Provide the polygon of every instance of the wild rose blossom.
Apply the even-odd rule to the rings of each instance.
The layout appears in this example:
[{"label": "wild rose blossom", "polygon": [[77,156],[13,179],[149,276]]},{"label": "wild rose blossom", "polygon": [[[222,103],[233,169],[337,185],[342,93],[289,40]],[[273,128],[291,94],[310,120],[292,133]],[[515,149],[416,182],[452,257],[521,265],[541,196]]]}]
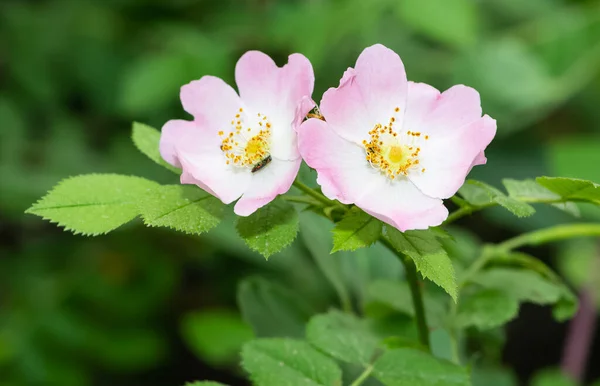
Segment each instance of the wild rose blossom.
[{"label": "wild rose blossom", "polygon": [[427,84],[408,82],[402,61],[396,53],[380,44],[365,49],[358,58],[355,68],[349,68],[342,77],[339,87],[329,89],[323,96],[320,109],[326,121],[310,118],[299,127],[299,149],[305,161],[318,172],[318,182],[326,196],[346,204],[354,204],[373,216],[403,231],[411,229],[423,229],[441,224],[448,217],[448,210],[444,207],[442,199],[451,197],[461,186],[472,167],[487,163],[483,152],[496,134],[496,121],[486,115],[482,117],[479,94],[474,89],[461,85],[454,86],[442,93]]},{"label": "wild rose blossom", "polygon": [[300,167],[301,159],[297,146],[296,128],[314,105],[311,99],[314,83],[313,69],[308,59],[298,53],[289,56],[287,64],[280,69],[268,55],[256,51],[249,51],[240,58],[235,69],[235,77],[239,92],[239,97],[233,88],[217,77],[205,76],[182,87],[180,97],[184,109],[194,117],[194,121],[172,120],[163,125],[160,143],[160,153],[167,162],[182,169],[181,183],[197,185],[227,204],[239,199],[234,208],[236,215],[247,216],[273,200],[277,195],[288,191]]}]

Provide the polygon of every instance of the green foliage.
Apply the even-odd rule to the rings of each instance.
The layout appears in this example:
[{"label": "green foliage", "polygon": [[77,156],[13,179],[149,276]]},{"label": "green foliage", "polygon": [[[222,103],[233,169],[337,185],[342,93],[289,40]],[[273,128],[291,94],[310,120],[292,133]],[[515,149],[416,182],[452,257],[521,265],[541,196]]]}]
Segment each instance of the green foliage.
[{"label": "green foliage", "polygon": [[185,315],[181,323],[181,332],[186,342],[193,351],[201,358],[208,363],[215,365],[223,365],[237,362],[237,358],[242,345],[253,338],[253,333],[251,329],[247,324],[243,322],[240,316],[234,312],[222,310],[208,310],[210,311],[195,312]]},{"label": "green foliage", "polygon": [[535,209],[529,205],[512,197],[506,195],[499,190],[489,185],[479,181],[469,180],[459,190],[460,195],[470,204],[474,206],[488,206],[494,203],[503,207],[518,217],[527,217],[532,215],[535,213]]},{"label": "green foliage", "polygon": [[236,228],[239,234],[250,248],[260,253],[266,258],[280,251],[293,242],[297,235],[299,226],[298,224],[299,220],[298,215],[294,207],[289,203],[281,199],[276,199],[247,217],[239,217],[237,221]]},{"label": "green foliage", "polygon": [[251,325],[256,336],[261,337],[300,337],[304,336],[305,325],[313,312],[300,295],[284,287],[258,277],[244,279],[238,286],[237,300],[244,320]]},{"label": "green foliage", "polygon": [[389,306],[396,311],[406,314],[410,316],[414,316],[414,308],[408,284],[396,281],[384,280],[379,280],[371,283],[368,289],[368,299],[373,302],[381,303]]},{"label": "green foliage", "polygon": [[91,174],[69,178],[62,181],[45,196],[28,209],[26,213],[35,214],[77,234],[90,235],[97,235],[106,233],[134,219],[138,214],[137,202],[142,196],[158,186],[156,183],[139,177],[127,176],[112,174]]},{"label": "green foliage", "polygon": [[436,238],[436,234],[432,230],[400,232],[394,228],[386,225],[385,229],[390,242],[395,249],[411,258],[415,264],[418,270],[424,277],[429,279],[441,287],[456,301],[458,296],[456,280],[453,265],[448,255]]},{"label": "green foliage", "polygon": [[576,386],[577,383],[559,370],[557,369],[548,369],[540,372],[534,376],[531,382],[531,386]]},{"label": "green foliage", "polygon": [[551,177],[539,177],[536,181],[541,185],[564,198],[566,200],[573,200],[594,203],[592,204],[600,205],[600,185],[599,185],[587,180],[569,178]]},{"label": "green foliage", "polygon": [[218,225],[225,215],[225,205],[218,199],[196,186],[190,185],[163,185],[151,190],[139,199],[138,209],[146,226],[158,226],[167,227],[190,234],[200,234],[208,231]]},{"label": "green foliage", "polygon": [[378,240],[381,234],[383,223],[356,207],[339,222],[336,225],[332,232],[334,245],[331,253],[343,250],[353,251],[357,249],[369,246]]},{"label": "green foliage", "polygon": [[483,330],[498,327],[513,319],[517,316],[519,308],[519,303],[517,299],[502,292],[497,290],[483,290],[461,299],[456,320],[457,325],[463,328],[473,326]]},{"label": "green foliage", "polygon": [[403,20],[411,27],[424,35],[448,44],[453,46],[462,47],[472,45],[479,33],[479,22],[477,5],[471,1],[467,0],[406,0],[397,3],[398,11]]},{"label": "green foliage", "polygon": [[132,140],[139,151],[158,164],[180,175],[181,171],[163,160],[159,152],[160,132],[152,127],[142,123],[134,122],[132,130]]},{"label": "green foliage", "polygon": [[400,386],[404,385],[419,386],[470,386],[470,376],[466,369],[442,360],[437,359],[429,354],[417,350],[405,348],[401,349],[392,350],[385,353],[374,363],[374,376],[387,386]]},{"label": "green foliage", "polygon": [[185,386],[228,386],[226,385],[218,382],[210,381],[197,381],[193,382],[189,382],[184,385]]},{"label": "green foliage", "polygon": [[342,373],[340,369],[334,361],[314,349],[307,343],[300,341],[288,339],[277,339],[273,338],[252,341],[244,345],[242,352],[242,365],[249,374],[254,384],[258,386],[279,386],[284,379],[288,386],[302,386],[306,385],[315,386],[320,385],[325,386],[340,385]]},{"label": "green foliage", "polygon": [[327,314],[314,316],[307,325],[306,338],[311,344],[323,352],[337,359],[351,363],[359,364],[367,366],[371,361],[378,343],[378,339],[370,330],[365,321],[359,319],[354,316],[336,311],[332,311]]}]

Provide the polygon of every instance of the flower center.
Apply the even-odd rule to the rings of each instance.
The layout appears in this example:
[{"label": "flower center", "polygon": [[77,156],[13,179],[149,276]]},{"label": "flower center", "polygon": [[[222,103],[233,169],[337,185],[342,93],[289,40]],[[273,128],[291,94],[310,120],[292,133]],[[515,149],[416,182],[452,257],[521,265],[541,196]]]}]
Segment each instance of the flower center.
[{"label": "flower center", "polygon": [[271,160],[270,152],[271,132],[271,124],[269,120],[265,115],[258,113],[255,120],[243,113],[243,108],[239,108],[239,112],[231,122],[231,128],[226,134],[224,130],[218,133],[222,140],[220,148],[225,154],[227,165],[232,164],[236,166],[250,168],[253,173],[265,167]]},{"label": "flower center", "polygon": [[[366,152],[366,159],[373,167],[381,170],[386,176],[392,180],[399,176],[406,176],[411,172],[419,172],[424,173],[425,169],[419,167],[419,154],[421,151],[421,146],[429,139],[429,135],[423,135],[419,132],[398,130],[393,127],[396,119],[393,115],[386,126],[378,123],[369,131],[370,141],[363,140],[363,144]],[[400,109],[396,107],[395,112],[397,113]]]}]

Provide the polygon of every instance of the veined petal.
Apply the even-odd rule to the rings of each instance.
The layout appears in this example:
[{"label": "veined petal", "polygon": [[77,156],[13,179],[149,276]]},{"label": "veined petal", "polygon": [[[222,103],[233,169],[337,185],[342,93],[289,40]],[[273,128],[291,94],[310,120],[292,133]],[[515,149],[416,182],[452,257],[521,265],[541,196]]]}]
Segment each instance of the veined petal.
[{"label": "veined petal", "polygon": [[422,192],[432,197],[443,198],[451,197],[463,184],[467,175],[473,166],[484,163],[486,159],[482,152],[489,145],[496,133],[496,121],[486,115],[462,127],[449,127],[443,137],[438,139],[433,134],[427,146],[423,146],[420,158],[420,166],[426,171],[421,173],[410,173],[409,178]]},{"label": "veined petal", "polygon": [[205,76],[198,80],[193,81],[181,87],[180,97],[183,107],[187,112],[194,116],[194,120],[201,129],[216,132],[230,126],[228,122],[234,117],[240,107],[242,107],[242,102],[234,89],[219,78],[212,76]]},{"label": "veined petal", "polygon": [[356,144],[341,137],[329,127],[328,123],[317,119],[309,119],[303,123],[298,131],[299,135],[299,150],[306,163],[311,167],[317,170],[318,174],[317,181],[321,187],[324,195],[331,199],[336,199],[345,204],[351,204],[368,192],[372,187],[373,181],[379,178],[383,178],[377,170],[373,169],[365,159],[365,150]]},{"label": "veined petal", "polygon": [[[311,63],[307,58],[299,54],[293,54],[289,56],[287,64],[280,68],[275,63],[268,55],[257,51],[249,51],[241,57],[236,66],[235,75],[241,98],[246,106],[253,112],[267,115],[273,124],[272,130],[273,144],[272,155],[280,159],[293,160],[299,157],[297,150],[296,126],[312,108],[314,104],[304,102],[307,97],[310,101],[314,85],[314,75]],[[296,118],[298,113],[302,116],[300,120]]]},{"label": "veined petal", "polygon": [[409,180],[405,178],[391,181],[382,176],[369,192],[357,201],[356,205],[368,213],[402,231],[417,229],[426,229],[431,226],[439,225],[448,217],[448,210],[443,204],[442,200],[429,197],[424,194]]},{"label": "veined petal", "polygon": [[182,166],[184,172],[181,177],[181,182],[195,184],[217,197],[224,203],[228,204],[240,197],[249,186],[251,178],[251,174],[250,170],[246,168],[242,168],[226,164],[225,156],[219,147],[220,138],[215,134],[200,131],[201,143],[192,151],[178,149],[177,154]]},{"label": "veined petal", "polygon": [[407,83],[406,75],[402,61],[396,53],[382,45],[378,44],[367,48],[361,53],[354,69],[350,68],[345,72],[338,88],[331,88],[324,95],[320,105],[321,110],[333,130],[344,138],[359,144],[368,137],[368,132],[377,123],[386,124],[394,114],[403,112],[406,103]]},{"label": "veined petal", "polygon": [[236,204],[233,211],[238,215],[243,216],[247,216],[253,213],[259,208],[271,202],[276,196],[287,192],[290,188],[298,172],[301,162],[301,158],[291,161],[281,160],[273,158],[268,165],[252,174],[251,182],[246,190]]}]

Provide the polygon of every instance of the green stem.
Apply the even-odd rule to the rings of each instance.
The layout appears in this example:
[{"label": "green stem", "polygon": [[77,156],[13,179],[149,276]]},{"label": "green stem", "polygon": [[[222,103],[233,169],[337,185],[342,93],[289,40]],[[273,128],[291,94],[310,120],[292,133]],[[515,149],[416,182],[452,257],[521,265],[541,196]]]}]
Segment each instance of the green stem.
[{"label": "green stem", "polygon": [[324,204],[327,206],[334,206],[341,209],[345,212],[349,209],[337,201],[330,200],[322,194],[318,192],[296,179],[292,185],[297,188],[311,197]]},{"label": "green stem", "polygon": [[385,246],[397,256],[404,266],[406,277],[411,293],[412,300],[415,312],[415,316],[416,320],[420,343],[428,349],[430,349],[429,334],[424,307],[423,299],[415,266],[411,259],[396,250],[391,243],[386,237],[382,236],[380,240]]},{"label": "green stem", "polygon": [[302,203],[312,205],[322,205],[321,201],[316,201],[315,199],[311,197],[300,196],[282,195],[283,199],[290,202]]},{"label": "green stem", "polygon": [[600,224],[584,223],[577,224],[572,224],[560,225],[525,233],[507,240],[497,245],[496,248],[502,251],[508,251],[528,245],[537,245],[553,241],[557,241],[576,237],[591,236],[600,236]]},{"label": "green stem", "polygon": [[458,310],[458,303],[452,301],[450,305],[450,319],[452,324],[449,328],[450,341],[451,357],[451,361],[456,364],[460,366],[460,358],[458,344],[458,336],[457,329],[455,326],[455,321]]},{"label": "green stem", "polygon": [[369,377],[373,370],[373,365],[369,365],[359,376],[359,377],[354,380],[354,382],[349,386],[359,386]]}]

